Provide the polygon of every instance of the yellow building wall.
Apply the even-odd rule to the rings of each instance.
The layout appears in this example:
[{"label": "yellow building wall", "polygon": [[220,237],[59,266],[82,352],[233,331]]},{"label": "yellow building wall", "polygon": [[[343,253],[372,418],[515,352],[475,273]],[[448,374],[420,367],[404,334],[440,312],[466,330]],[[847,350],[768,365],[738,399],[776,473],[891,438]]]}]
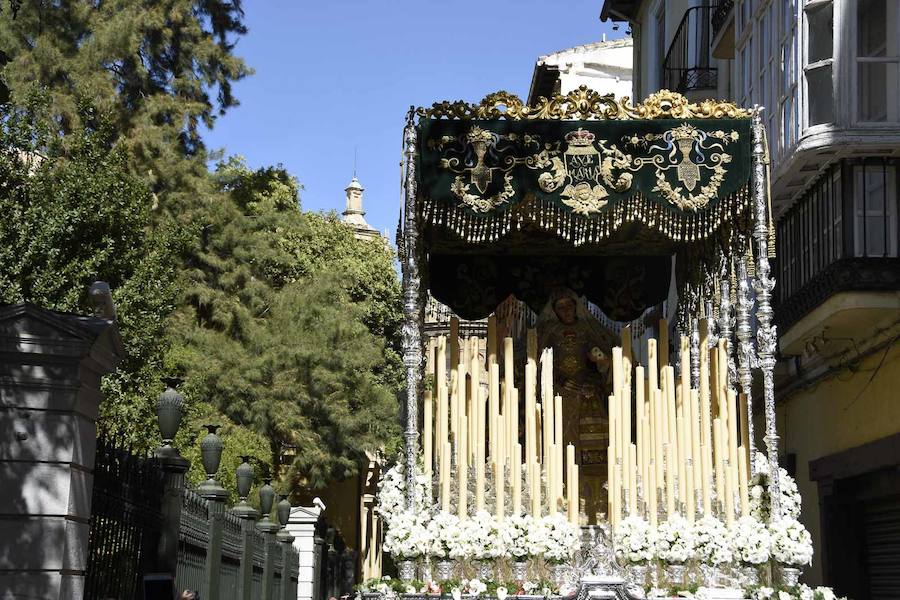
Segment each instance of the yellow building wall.
[{"label": "yellow building wall", "polygon": [[[808,584],[821,584],[823,580],[822,565],[818,560],[822,543],[820,527],[819,502],[817,484],[809,479],[809,462],[834,453],[856,447],[900,432],[900,344],[896,343],[886,352],[881,350],[865,358],[855,370],[846,369],[818,383],[812,388],[783,399],[777,409],[777,424],[781,451],[795,454],[797,467],[796,480],[803,499],[801,520],[811,532],[816,551],[811,568],[807,569],[804,579]],[[878,368],[871,382],[866,384]]]}]

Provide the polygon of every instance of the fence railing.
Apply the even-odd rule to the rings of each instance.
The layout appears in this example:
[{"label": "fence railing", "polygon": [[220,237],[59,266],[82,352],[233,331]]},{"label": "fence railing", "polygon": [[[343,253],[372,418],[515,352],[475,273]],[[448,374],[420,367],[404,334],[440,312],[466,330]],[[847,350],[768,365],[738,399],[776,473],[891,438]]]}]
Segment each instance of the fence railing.
[{"label": "fence railing", "polygon": [[97,442],[97,447],[93,483],[89,539],[88,566],[85,583],[85,598],[136,598],[141,585],[143,574],[152,571],[161,518],[161,502],[164,489],[163,473],[154,459],[137,455],[120,448],[101,438]]},{"label": "fence railing", "polygon": [[292,507],[284,495],[276,507],[277,522],[271,519],[275,493],[268,479],[259,490],[259,512],[245,502],[253,480],[253,469],[247,456],[236,472],[237,490],[242,501],[232,509],[226,509],[227,491],[216,481],[223,445],[214,425],[207,425],[209,432],[202,442],[202,464],[209,478],[195,490],[185,487],[185,474],[190,464],[171,446],[180,418],[171,420],[173,404],[180,410],[180,395],[170,388],[161,397],[158,411],[165,444],[151,457],[141,456],[99,440],[96,455],[84,600],[150,600],[172,597],[176,590],[196,590],[204,600],[296,600],[299,571],[299,555],[293,546],[293,537],[286,529]]},{"label": "fence railing", "polygon": [[683,93],[695,90],[715,88],[717,84],[717,68],[712,66],[711,43],[711,5],[691,7],[685,12],[663,62],[663,82],[666,89]]},{"label": "fence railing", "polygon": [[[298,554],[291,544],[276,541],[274,528],[268,532],[258,531],[254,518],[242,518],[229,511],[218,512],[212,502],[191,489],[184,489],[180,522],[177,567],[175,582],[178,589],[199,590],[201,598],[216,598],[220,600],[268,598],[275,600],[296,600],[299,564]],[[266,580],[271,582],[265,591]]]}]

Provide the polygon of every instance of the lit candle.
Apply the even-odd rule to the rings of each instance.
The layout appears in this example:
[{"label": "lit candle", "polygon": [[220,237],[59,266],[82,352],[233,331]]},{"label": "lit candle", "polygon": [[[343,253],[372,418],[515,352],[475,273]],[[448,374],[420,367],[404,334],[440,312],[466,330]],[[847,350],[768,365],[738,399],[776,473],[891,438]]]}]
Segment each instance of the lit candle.
[{"label": "lit candle", "polygon": [[717,501],[720,510],[725,511],[726,481],[724,466],[725,462],[724,457],[724,446],[722,428],[722,422],[718,417],[713,420],[713,435],[715,455],[714,459],[715,475],[715,485]]},{"label": "lit candle", "polygon": [[749,488],[747,462],[746,455],[746,451],[745,447],[741,446],[738,452],[739,456],[738,461],[739,492],[741,516],[749,516]]},{"label": "lit candle", "polygon": [[632,443],[629,446],[628,462],[629,484],[629,515],[634,516],[638,514],[637,499],[637,485],[636,487],[637,468],[636,445]]},{"label": "lit candle", "polygon": [[505,488],[504,484],[503,469],[502,463],[493,462],[493,479],[495,487],[495,514],[498,521],[503,521],[504,517]]},{"label": "lit candle", "polygon": [[488,368],[497,362],[497,320],[496,316],[492,315],[488,317],[487,324],[486,356]]},{"label": "lit candle", "polygon": [[[752,446],[749,437],[749,429],[748,422],[749,416],[747,395],[742,392],[739,396],[739,415],[738,419],[740,422],[741,444],[745,449],[749,450]],[[749,461],[747,465],[749,468]]]},{"label": "lit candle", "polygon": [[496,461],[499,457],[499,451],[501,443],[500,398],[499,385],[500,387],[499,364],[495,362],[489,363],[489,405],[490,409],[489,413],[490,417],[488,423],[490,435],[490,455],[492,460]]},{"label": "lit candle", "polygon": [[449,512],[451,507],[450,502],[450,494],[451,488],[450,481],[451,459],[451,443],[446,440],[443,444],[442,459],[440,475],[441,487],[441,501],[442,511]]},{"label": "lit candle", "polygon": [[505,424],[505,429],[507,437],[506,442],[507,455],[506,462],[511,464],[514,440],[512,436],[512,427],[511,410],[513,402],[511,395],[512,391],[515,386],[514,379],[514,359],[513,340],[509,337],[505,337],[503,341],[503,350],[502,397],[504,402],[503,411],[503,417]]},{"label": "lit candle", "polygon": [[521,514],[521,488],[522,484],[521,473],[521,444],[516,443],[511,465],[512,481],[512,513],[515,517]]},{"label": "lit candle", "polygon": [[[457,458],[458,471],[457,475],[459,488],[458,507],[458,517],[462,520],[466,519],[468,510],[467,504],[468,476],[467,451],[459,451]],[[465,427],[461,427],[459,435],[461,448],[467,448],[467,443],[468,429]]]},{"label": "lit candle", "polygon": [[667,518],[670,518],[676,514],[676,501],[674,485],[674,477],[677,470],[675,463],[673,443],[666,444],[665,451],[666,462],[665,469],[666,496]]},{"label": "lit candle", "polygon": [[426,390],[424,396],[424,412],[423,419],[424,423],[423,442],[423,452],[424,472],[428,479],[429,483],[429,489],[431,486],[430,482],[433,466],[432,445],[433,441],[433,427],[432,423],[433,419],[432,415],[433,409],[433,395],[431,390]]},{"label": "lit candle", "polygon": [[699,391],[693,388],[690,392],[691,418],[691,428],[690,432],[692,444],[691,447],[691,457],[693,468],[692,480],[697,488],[690,488],[698,492],[702,482],[702,462],[700,450],[702,440],[699,416],[700,407],[699,404]]}]

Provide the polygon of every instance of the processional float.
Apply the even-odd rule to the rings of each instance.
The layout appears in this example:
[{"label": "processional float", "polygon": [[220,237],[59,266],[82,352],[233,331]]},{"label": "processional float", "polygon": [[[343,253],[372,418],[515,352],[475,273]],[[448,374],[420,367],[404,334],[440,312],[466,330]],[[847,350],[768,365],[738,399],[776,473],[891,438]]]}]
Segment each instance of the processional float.
[{"label": "processional float", "polygon": [[[603,400],[592,409],[604,414],[604,456],[592,455],[603,468],[602,536],[589,526],[589,544],[612,544],[611,535],[630,517],[657,527],[661,521],[715,518],[727,525],[748,513],[748,486],[755,469],[766,466],[770,519],[781,516],[773,370],[776,340],[771,299],[770,257],[774,247],[766,138],[759,112],[716,101],[693,102],[664,90],[635,105],[582,88],[528,107],[510,93],[493,93],[478,104],[443,102],[410,111],[404,133],[402,232],[398,239],[403,278],[403,359],[406,371],[404,509],[434,518],[479,519],[488,536],[503,536],[497,521],[529,517],[530,528],[554,515],[576,527],[597,522],[597,510],[585,515],[578,470],[589,460],[562,430],[566,417],[561,396],[554,391],[553,352],[539,348],[532,330],[518,346],[500,330],[492,311],[509,295],[539,303],[548,300],[548,281],[567,287],[623,321],[637,319],[666,297],[673,258],[678,301],[670,357],[669,324],[661,322],[655,339],[633,340],[629,327],[609,354],[598,352],[609,376]],[[635,568],[642,581],[628,590],[612,562],[554,555],[547,554],[569,569],[569,583],[583,595],[638,595],[657,578]],[[425,375],[424,306],[428,292],[466,319],[488,318],[487,340],[459,339],[455,320],[448,335],[428,345],[435,370]],[[762,391],[765,454],[754,450],[754,380]],[[490,579],[489,552],[475,553],[482,566],[473,576]],[[407,524],[406,542],[429,523]],[[563,538],[550,525],[550,545]],[[506,571],[508,579],[523,580],[524,573]]]}]

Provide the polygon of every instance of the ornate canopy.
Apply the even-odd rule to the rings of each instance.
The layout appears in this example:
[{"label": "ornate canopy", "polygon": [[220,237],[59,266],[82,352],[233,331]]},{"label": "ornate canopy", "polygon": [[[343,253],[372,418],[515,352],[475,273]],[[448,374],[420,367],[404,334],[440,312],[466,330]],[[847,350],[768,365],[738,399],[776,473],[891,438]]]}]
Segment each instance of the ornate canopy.
[{"label": "ornate canopy", "polygon": [[[551,287],[563,284],[583,294],[621,321],[636,318],[643,309],[663,300],[668,290],[670,255],[680,253],[692,260],[717,253],[709,248],[733,237],[732,229],[749,207],[751,113],[732,104],[709,101],[692,105],[681,95],[663,90],[637,105],[581,87],[565,96],[541,100],[534,106],[526,106],[516,96],[503,92],[493,93],[477,104],[443,102],[417,110],[417,205],[432,294],[466,318],[484,317],[511,292],[537,308]],[[637,271],[629,277],[621,267],[625,255]]]}]

